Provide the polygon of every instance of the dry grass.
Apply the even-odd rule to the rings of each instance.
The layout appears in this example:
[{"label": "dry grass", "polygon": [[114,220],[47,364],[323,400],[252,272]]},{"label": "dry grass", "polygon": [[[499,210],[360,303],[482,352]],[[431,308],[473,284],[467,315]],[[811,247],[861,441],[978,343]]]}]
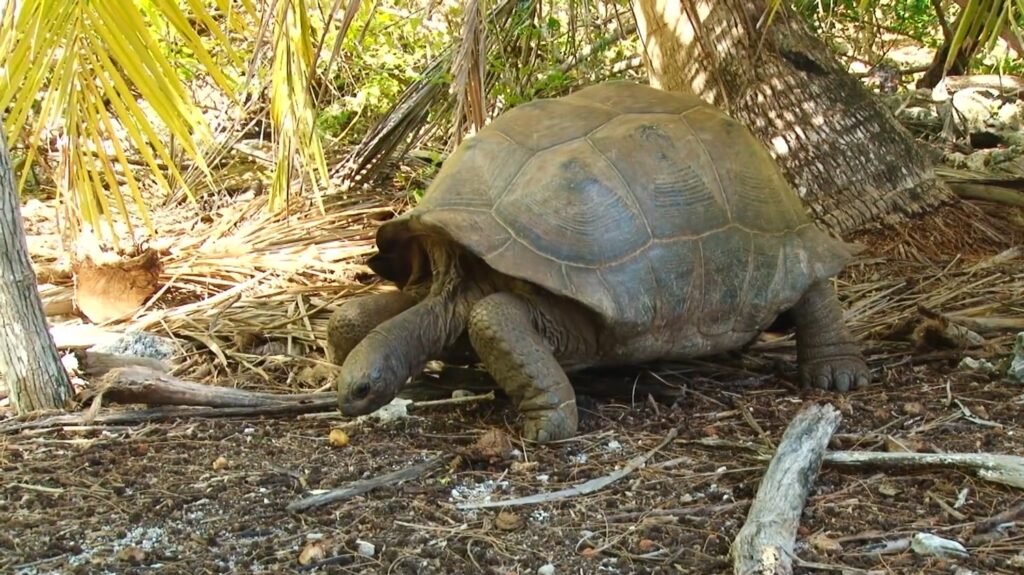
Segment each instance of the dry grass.
[{"label": "dry grass", "polygon": [[[162,287],[135,319],[115,329],[146,329],[177,338],[192,361],[184,369],[207,362],[211,351],[219,371],[255,373],[257,385],[289,390],[274,374],[322,364],[324,333],[329,312],[340,299],[383,287],[368,281],[370,272],[361,262],[373,251],[372,234],[377,222],[405,208],[378,195],[362,195],[334,203],[324,215],[312,203],[294,202],[288,214],[268,215],[263,199],[227,203],[192,220],[168,213],[158,246],[163,256]],[[851,239],[868,245],[867,251],[838,278],[837,285],[851,328],[879,358],[891,358],[914,350],[913,329],[929,314],[939,314],[986,337],[986,345],[970,352],[983,358],[1005,352],[1013,328],[1024,329],[1024,271],[1022,250],[1006,248],[1020,244],[1024,233],[1009,220],[995,218],[971,202],[946,208],[901,228],[867,232]],[[48,305],[58,307],[72,295],[68,284],[45,291]],[[791,349],[791,338],[762,341],[755,350]],[[53,250],[35,252],[36,266],[53,265]],[[277,341],[272,350],[255,347]]]}]

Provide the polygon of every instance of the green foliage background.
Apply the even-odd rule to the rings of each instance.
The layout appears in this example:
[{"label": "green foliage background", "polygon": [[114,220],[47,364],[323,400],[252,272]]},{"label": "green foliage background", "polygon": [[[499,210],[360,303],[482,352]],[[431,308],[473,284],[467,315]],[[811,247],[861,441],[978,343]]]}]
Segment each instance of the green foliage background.
[{"label": "green foliage background", "polygon": [[[458,49],[471,0],[139,0],[120,2],[20,0],[0,8],[0,50],[9,55],[0,69],[0,107],[23,193],[57,193],[68,207],[69,222],[106,230],[116,239],[115,219],[151,229],[147,205],[225,191],[235,183],[234,174],[269,180],[270,209],[283,208],[290,192],[322,194],[336,189],[336,163],[387,114],[410,86],[424,79],[424,71]],[[486,55],[488,112],[495,113],[531,99],[562,94],[576,86],[612,77],[643,76],[640,47],[628,2],[579,0],[519,0],[508,19],[479,23],[488,42],[498,47]],[[772,0],[769,5],[804,17],[847,56],[870,61],[882,58],[895,37],[935,49],[944,39],[931,0]],[[940,2],[955,40],[992,48],[1000,34],[1018,34],[1022,20],[1022,0],[964,0]],[[438,128],[417,144],[438,156],[446,148],[454,125],[443,109],[430,119]],[[979,70],[1015,71],[1019,61],[982,49],[975,58]],[[437,80],[453,91],[451,65]],[[499,5],[493,0],[477,5],[484,14]]]}]

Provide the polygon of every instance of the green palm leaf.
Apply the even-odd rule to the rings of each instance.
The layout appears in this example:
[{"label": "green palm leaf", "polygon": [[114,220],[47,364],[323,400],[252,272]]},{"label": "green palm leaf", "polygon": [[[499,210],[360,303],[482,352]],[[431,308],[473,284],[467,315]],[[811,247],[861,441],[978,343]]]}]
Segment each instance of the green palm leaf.
[{"label": "green palm leaf", "polygon": [[[59,179],[58,193],[67,194],[84,222],[99,230],[102,218],[112,230],[112,204],[130,226],[127,207],[116,172],[120,172],[147,228],[153,232],[134,167],[128,162],[129,150],[138,151],[159,185],[170,188],[168,178],[188,190],[166,141],[172,137],[190,161],[209,175],[200,147],[212,137],[203,117],[192,101],[171,62],[163,52],[136,3],[118,2],[26,0],[7,4],[0,25],[0,47],[7,49],[6,73],[0,76],[0,109],[5,110],[4,127],[10,140],[29,143],[20,183],[22,187],[41,144],[49,133],[59,134],[63,143],[62,166],[67,172]],[[233,96],[234,87],[173,0],[155,0],[154,5],[167,19],[184,44],[222,90]],[[189,6],[215,39],[222,41],[231,63],[241,63],[231,50],[225,34],[200,2],[191,0]],[[144,100],[150,114],[144,112],[139,100]]]}]

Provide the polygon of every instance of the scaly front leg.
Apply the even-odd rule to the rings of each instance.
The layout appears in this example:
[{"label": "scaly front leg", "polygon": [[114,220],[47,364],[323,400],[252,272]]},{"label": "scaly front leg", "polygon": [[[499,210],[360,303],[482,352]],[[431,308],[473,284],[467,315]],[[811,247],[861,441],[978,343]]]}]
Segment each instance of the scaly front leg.
[{"label": "scaly front leg", "polygon": [[555,356],[585,357],[596,349],[593,328],[581,314],[557,306],[509,293],[497,293],[484,298],[475,305],[470,314],[468,329],[471,343],[490,374],[515,403],[526,419],[523,432],[526,438],[543,442],[563,439],[575,436],[578,426],[578,414],[574,391],[566,374]]}]

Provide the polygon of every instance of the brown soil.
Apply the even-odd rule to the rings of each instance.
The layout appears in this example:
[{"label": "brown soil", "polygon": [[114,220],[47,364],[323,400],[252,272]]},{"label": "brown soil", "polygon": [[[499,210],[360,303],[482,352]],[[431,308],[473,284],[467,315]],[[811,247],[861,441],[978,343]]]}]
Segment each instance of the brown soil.
[{"label": "brown soil", "polygon": [[[788,422],[806,401],[832,401],[845,416],[832,448],[1023,454],[1024,388],[954,371],[942,362],[885,369],[880,383],[842,398],[812,392],[797,395],[781,380],[686,381],[666,370],[658,376],[687,389],[685,399],[673,405],[583,398],[583,435],[559,445],[540,447],[517,442],[517,413],[504,401],[425,411],[393,424],[369,424],[348,430],[350,443],[333,448],[326,439],[336,418],[187,421],[149,426],[41,430],[7,437],[2,444],[0,571],[7,573],[531,573],[551,562],[559,573],[730,573],[727,553],[765,468],[759,453],[770,453]],[[976,523],[1024,502],[1023,492],[952,469],[912,472],[842,471],[824,467],[801,520],[798,554],[802,560],[887,573],[952,573],[958,566],[982,573],[1021,573],[1024,532],[1018,524],[989,539],[974,535]],[[654,446],[675,425],[680,437],[653,456],[645,467],[597,493],[549,504],[494,510],[460,511],[455,503],[486,494],[502,498],[546,492],[608,474]],[[425,476],[308,512],[288,513],[284,506],[316,489],[329,489],[410,466],[439,454],[447,463]],[[878,554],[883,545],[922,531],[964,542],[971,557],[957,560],[926,558],[908,550]],[[470,448],[481,435],[494,428],[508,433],[521,454],[518,459]]]}]

